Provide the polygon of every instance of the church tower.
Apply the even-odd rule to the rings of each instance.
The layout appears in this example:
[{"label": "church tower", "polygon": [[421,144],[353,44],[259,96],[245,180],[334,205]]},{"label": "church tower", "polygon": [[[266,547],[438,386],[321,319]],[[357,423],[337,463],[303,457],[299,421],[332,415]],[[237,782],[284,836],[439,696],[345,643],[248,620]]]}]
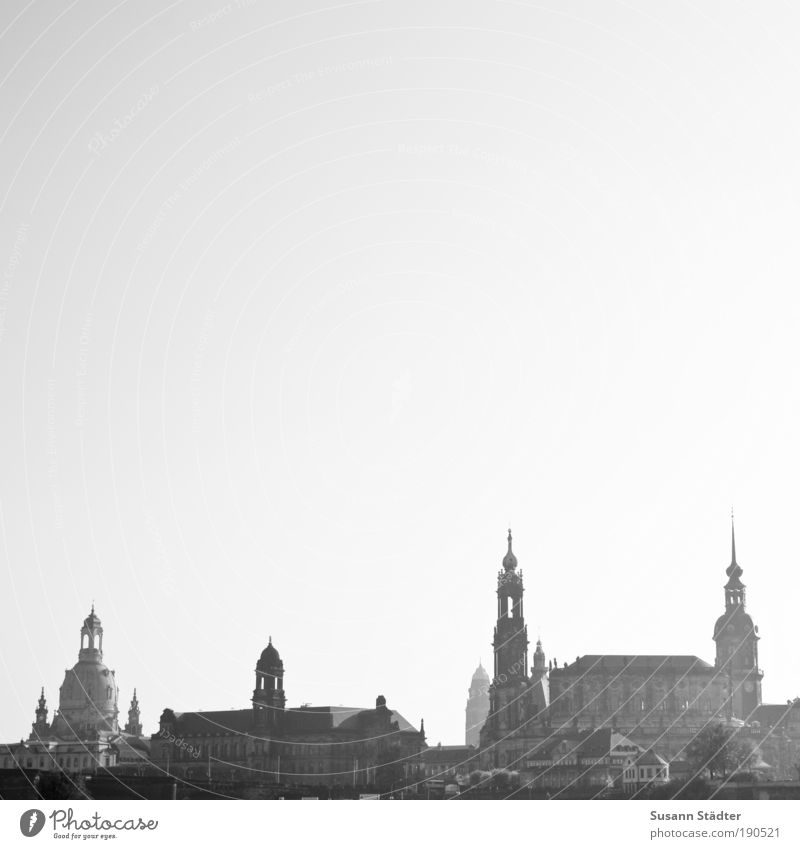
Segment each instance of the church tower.
[{"label": "church tower", "polygon": [[253,694],[253,706],[256,724],[260,726],[275,726],[280,722],[286,702],[283,686],[284,670],[283,664],[279,654],[273,645],[270,636],[268,645],[262,653],[256,667],[256,684]]},{"label": "church tower", "polygon": [[487,724],[493,731],[502,733],[519,729],[526,719],[526,702],[525,695],[529,682],[527,675],[528,659],[528,637],[524,618],[523,601],[524,588],[522,571],[517,571],[517,559],[513,552],[511,528],[508,532],[508,549],[498,574],[497,593],[497,621],[494,631],[494,675],[490,690],[490,710]]},{"label": "church tower", "polygon": [[48,711],[44,692],[44,688],[42,688],[35,713],[35,722],[32,727],[31,739],[43,739],[50,733],[50,726],[47,721]]},{"label": "church tower", "polygon": [[489,697],[490,677],[480,662],[472,677],[466,709],[466,721],[465,744],[479,747],[480,731],[486,720],[490,706]]},{"label": "church tower", "polygon": [[735,531],[732,518],[731,533],[731,563],[726,570],[728,580],[724,587],[725,597],[725,611],[715,624],[713,638],[716,644],[716,670],[725,682],[727,697],[726,707],[730,714],[745,721],[749,720],[757,707],[761,704],[761,682],[763,675],[758,666],[758,630],[745,608],[745,586],[741,580],[743,572],[736,559]]},{"label": "church tower", "polygon": [[124,731],[129,734],[137,736],[141,736],[142,732],[142,725],[140,719],[140,710],[135,687],[133,694],[128,713],[128,721],[124,727]]}]

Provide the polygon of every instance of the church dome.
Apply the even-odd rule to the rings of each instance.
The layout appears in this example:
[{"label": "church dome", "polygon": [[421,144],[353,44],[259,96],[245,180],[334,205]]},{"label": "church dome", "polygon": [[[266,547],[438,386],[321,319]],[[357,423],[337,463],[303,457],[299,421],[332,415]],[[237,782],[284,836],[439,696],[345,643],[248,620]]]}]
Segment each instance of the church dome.
[{"label": "church dome", "polygon": [[730,611],[723,614],[718,618],[714,626],[713,639],[715,640],[727,630],[731,633],[735,633],[740,635],[754,632],[754,626],[753,621],[749,614],[741,607],[737,606]]},{"label": "church dome", "polygon": [[60,734],[84,736],[87,731],[116,731],[118,708],[118,690],[113,672],[102,662],[81,660],[71,669],[67,671],[60,690],[58,724]]},{"label": "church dome", "polygon": [[263,651],[259,659],[258,668],[281,667],[282,663],[280,656],[278,652],[273,645],[270,637],[268,646]]},{"label": "church dome", "polygon": [[84,621],[83,626],[88,630],[95,630],[100,627],[102,623],[100,619],[95,612],[94,605],[92,605],[91,611]]}]

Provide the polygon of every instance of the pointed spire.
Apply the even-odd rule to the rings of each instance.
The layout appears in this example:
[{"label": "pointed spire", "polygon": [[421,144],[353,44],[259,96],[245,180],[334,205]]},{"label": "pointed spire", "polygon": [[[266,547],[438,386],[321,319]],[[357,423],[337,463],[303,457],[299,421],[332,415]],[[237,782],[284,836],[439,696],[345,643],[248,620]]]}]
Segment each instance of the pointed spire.
[{"label": "pointed spire", "polygon": [[731,511],[731,562],[726,570],[726,574],[728,575],[732,582],[737,582],[743,572],[736,559],[735,530],[733,508]]},{"label": "pointed spire", "polygon": [[517,559],[512,550],[512,532],[510,527],[508,530],[508,549],[503,561],[503,566],[507,571],[515,569],[517,565]]}]

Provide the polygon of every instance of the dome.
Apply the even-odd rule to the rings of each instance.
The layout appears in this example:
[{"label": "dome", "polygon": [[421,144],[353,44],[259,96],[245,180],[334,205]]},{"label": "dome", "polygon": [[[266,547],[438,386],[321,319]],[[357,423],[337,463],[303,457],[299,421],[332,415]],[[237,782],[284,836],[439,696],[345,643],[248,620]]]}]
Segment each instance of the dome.
[{"label": "dome", "polygon": [[279,654],[273,645],[270,637],[268,646],[263,651],[259,659],[258,668],[264,668],[282,666],[282,662]]},{"label": "dome", "polygon": [[508,571],[515,569],[518,561],[512,550],[512,535],[510,527],[508,533],[508,550],[502,562],[504,569]]},{"label": "dome", "polygon": [[59,733],[69,735],[83,735],[88,731],[95,730],[99,731],[116,730],[118,710],[118,690],[113,672],[103,662],[80,660],[72,669],[67,671],[60,690],[59,707],[59,714],[55,721],[58,725]]},{"label": "dome", "polygon": [[94,608],[93,604],[89,616],[84,620],[83,627],[91,631],[96,629],[100,627],[102,623],[100,619],[96,614]]},{"label": "dome", "polygon": [[721,615],[717,620],[714,627],[713,638],[715,640],[726,630],[740,634],[754,632],[754,626],[752,618],[745,612],[743,608],[736,606],[731,612],[727,612]]},{"label": "dome", "polygon": [[490,678],[487,672],[480,662],[479,665],[476,669],[472,677],[472,683],[483,682],[488,682]]}]

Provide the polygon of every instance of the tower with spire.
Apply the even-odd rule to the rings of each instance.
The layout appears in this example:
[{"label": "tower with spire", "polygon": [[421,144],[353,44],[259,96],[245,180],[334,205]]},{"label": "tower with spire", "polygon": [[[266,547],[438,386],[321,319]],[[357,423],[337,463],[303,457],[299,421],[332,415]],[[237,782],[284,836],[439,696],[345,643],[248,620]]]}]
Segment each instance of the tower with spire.
[{"label": "tower with spire", "polygon": [[508,532],[508,549],[502,561],[502,569],[498,572],[497,585],[497,619],[493,638],[494,661],[494,674],[489,689],[489,713],[481,734],[481,745],[492,744],[492,766],[505,766],[503,748],[493,743],[519,733],[523,733],[531,718],[528,670],[528,639],[523,606],[524,587],[522,571],[517,569],[518,562],[513,550],[511,528]]},{"label": "tower with spire", "polygon": [[746,721],[750,720],[761,702],[761,681],[764,675],[758,666],[758,630],[745,608],[745,586],[741,579],[743,570],[737,561],[734,520],[731,515],[731,562],[725,571],[728,579],[724,587],[725,611],[716,621],[713,637],[716,645],[715,667],[718,675],[722,678],[727,699],[726,710],[728,714]]},{"label": "tower with spire", "polygon": [[137,736],[142,736],[142,725],[140,719],[140,712],[136,689],[134,687],[133,695],[128,712],[128,720],[124,728],[125,733]]},{"label": "tower with spire", "polygon": [[466,717],[465,744],[479,747],[480,733],[489,712],[490,702],[489,696],[490,680],[489,675],[480,662],[472,677],[466,707]]},{"label": "tower with spire", "polygon": [[43,687],[42,687],[35,714],[35,722],[32,727],[31,739],[42,739],[46,738],[50,731],[50,726],[47,721],[48,711],[46,700]]}]

